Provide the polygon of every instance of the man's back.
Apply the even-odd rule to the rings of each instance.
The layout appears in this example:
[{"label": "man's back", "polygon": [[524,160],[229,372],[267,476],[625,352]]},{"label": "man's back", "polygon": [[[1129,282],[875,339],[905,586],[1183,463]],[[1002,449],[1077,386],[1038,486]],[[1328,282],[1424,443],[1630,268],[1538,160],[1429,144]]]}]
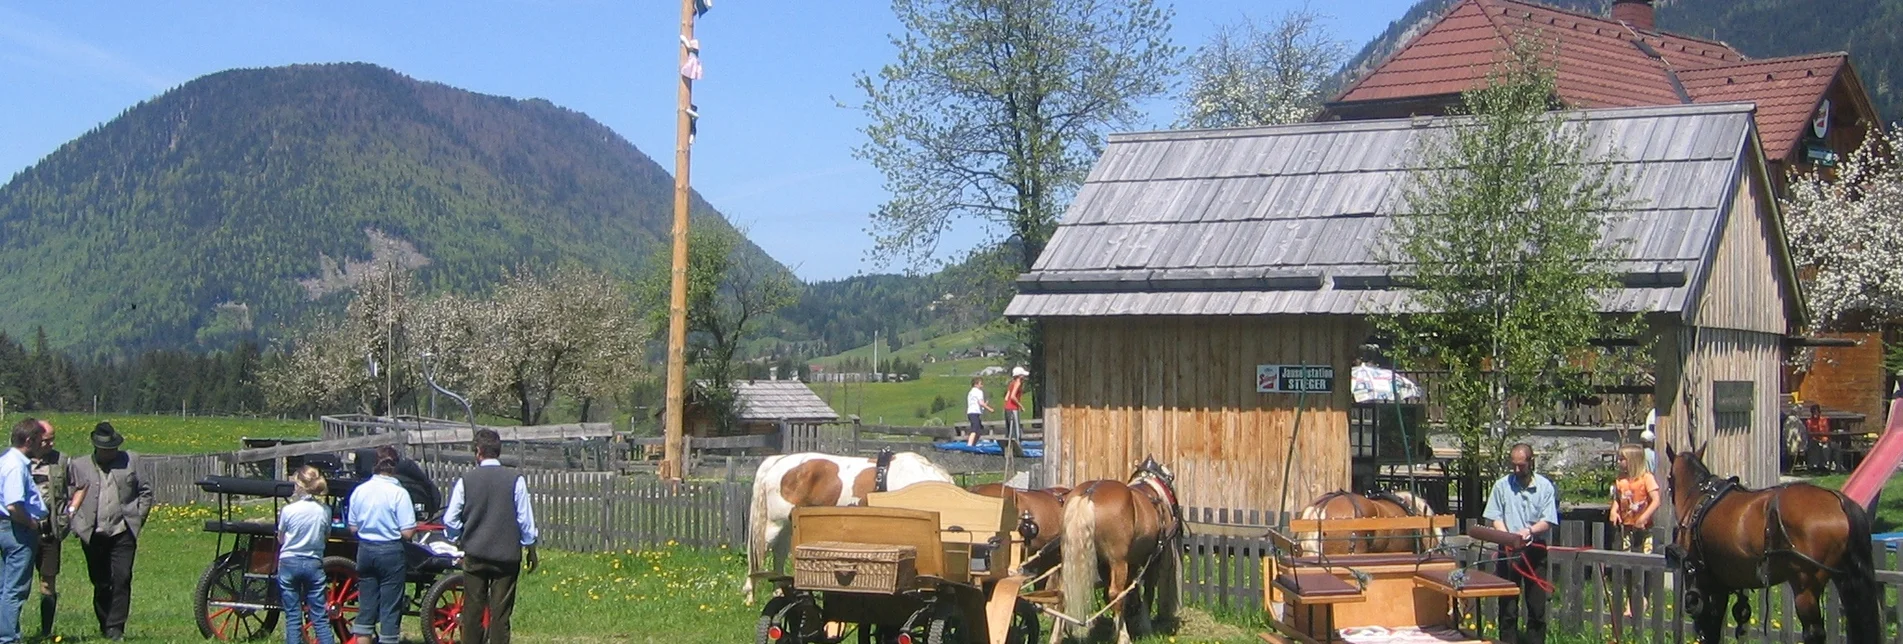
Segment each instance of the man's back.
[{"label": "man's back", "polygon": [[472,467],[462,478],[463,493],[461,545],[468,555],[492,561],[507,562],[520,561],[523,535],[514,499],[515,490],[520,474],[516,469],[497,465]]}]

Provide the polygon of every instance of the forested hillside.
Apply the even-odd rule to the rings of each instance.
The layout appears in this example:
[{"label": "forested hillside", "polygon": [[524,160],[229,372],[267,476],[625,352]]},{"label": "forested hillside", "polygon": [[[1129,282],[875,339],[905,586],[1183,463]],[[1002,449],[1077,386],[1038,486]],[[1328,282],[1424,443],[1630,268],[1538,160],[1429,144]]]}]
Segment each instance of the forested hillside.
[{"label": "forested hillside", "polygon": [[[1837,0],[1823,3],[1816,0],[1658,0],[1657,23],[1662,30],[1726,42],[1751,57],[1761,58],[1847,50],[1887,122],[1903,119],[1903,43],[1897,28],[1903,24],[1903,0]],[[1422,0],[1370,42],[1346,66],[1344,78],[1350,78],[1373,67],[1458,0]],[[1550,0],[1542,4],[1605,16],[1611,0]]]},{"label": "forested hillside", "polygon": [[[669,173],[615,133],[585,115],[544,102],[483,95],[410,78],[369,64],[330,64],[227,71],[199,78],[138,106],[53,152],[0,188],[0,318],[0,329],[23,335],[42,325],[53,348],[132,355],[147,348],[226,348],[239,340],[268,336],[312,306],[323,306],[374,262],[414,267],[425,288],[480,291],[517,263],[575,262],[625,276],[668,237],[673,184]],[[693,205],[702,220],[718,220],[718,213],[697,197]],[[749,242],[744,251],[766,258]]]}]

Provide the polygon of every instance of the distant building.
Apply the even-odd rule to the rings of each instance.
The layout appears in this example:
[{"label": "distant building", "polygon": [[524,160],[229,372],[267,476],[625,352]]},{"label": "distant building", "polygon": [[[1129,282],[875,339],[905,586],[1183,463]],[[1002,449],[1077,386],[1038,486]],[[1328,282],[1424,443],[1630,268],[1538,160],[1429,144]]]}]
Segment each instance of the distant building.
[{"label": "distant building", "polygon": [[[736,431],[728,435],[770,434],[776,432],[781,422],[800,423],[837,422],[839,415],[805,383],[795,380],[755,380],[732,382],[736,398]],[[696,381],[685,404],[684,434],[698,437],[719,436],[716,429],[719,425],[705,402],[706,381]]]}]

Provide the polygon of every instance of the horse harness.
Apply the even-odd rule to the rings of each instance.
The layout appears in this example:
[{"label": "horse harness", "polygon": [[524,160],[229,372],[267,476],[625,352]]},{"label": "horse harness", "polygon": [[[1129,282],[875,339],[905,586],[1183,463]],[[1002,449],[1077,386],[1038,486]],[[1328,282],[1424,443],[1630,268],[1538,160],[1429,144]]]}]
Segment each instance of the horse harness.
[{"label": "horse harness", "polygon": [[874,492],[886,492],[888,487],[888,480],[891,461],[894,455],[893,451],[889,447],[883,449],[877,454],[875,462],[875,473]]},{"label": "horse harness", "polygon": [[[1744,488],[1735,477],[1709,476],[1698,483],[1698,499],[1690,513],[1674,527],[1673,543],[1665,549],[1669,566],[1674,560],[1687,576],[1696,578],[1705,566],[1702,524],[1708,513],[1729,493]],[[1768,583],[1770,559],[1774,555],[1793,556],[1832,574],[1845,574],[1842,570],[1829,566],[1790,546],[1790,539],[1781,517],[1781,492],[1785,484],[1765,489],[1772,493],[1767,507],[1765,521],[1764,552],[1758,563],[1757,575],[1760,583]],[[1682,533],[1690,531],[1690,549],[1679,547]]]}]

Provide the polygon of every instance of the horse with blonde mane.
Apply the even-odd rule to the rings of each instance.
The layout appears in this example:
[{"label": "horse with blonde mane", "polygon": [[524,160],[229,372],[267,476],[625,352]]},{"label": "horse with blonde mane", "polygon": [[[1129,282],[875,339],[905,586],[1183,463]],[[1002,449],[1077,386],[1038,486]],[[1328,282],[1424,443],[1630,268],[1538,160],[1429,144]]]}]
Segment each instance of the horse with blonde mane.
[{"label": "horse with blonde mane", "polygon": [[[1308,520],[1374,518],[1396,518],[1414,516],[1433,516],[1435,512],[1431,505],[1406,491],[1400,490],[1375,492],[1367,495],[1338,490],[1322,496],[1303,509],[1299,519]],[[1414,552],[1437,547],[1440,534],[1432,530],[1377,530],[1342,532],[1304,532],[1295,535],[1304,555],[1326,555],[1359,553]]]},{"label": "horse with blonde mane", "polygon": [[918,482],[933,481],[950,483],[954,480],[947,470],[912,452],[893,453],[882,468],[880,459],[809,452],[771,456],[763,461],[756,472],[749,515],[750,527],[748,550],[749,573],[742,588],[746,604],[752,604],[754,577],[764,571],[766,560],[771,555],[776,574],[788,554],[790,536],[785,529],[795,507],[855,506],[863,503],[868,494],[879,491],[897,490]]},{"label": "horse with blonde mane", "polygon": [[1183,519],[1171,471],[1147,456],[1128,482],[1109,480],[1088,481],[1075,487],[1065,500],[1062,542],[1062,584],[1066,614],[1080,620],[1090,615],[1104,571],[1108,571],[1107,600],[1119,642],[1129,644],[1133,630],[1140,635],[1152,629],[1151,609],[1155,608],[1155,621],[1173,622],[1180,602]]}]

